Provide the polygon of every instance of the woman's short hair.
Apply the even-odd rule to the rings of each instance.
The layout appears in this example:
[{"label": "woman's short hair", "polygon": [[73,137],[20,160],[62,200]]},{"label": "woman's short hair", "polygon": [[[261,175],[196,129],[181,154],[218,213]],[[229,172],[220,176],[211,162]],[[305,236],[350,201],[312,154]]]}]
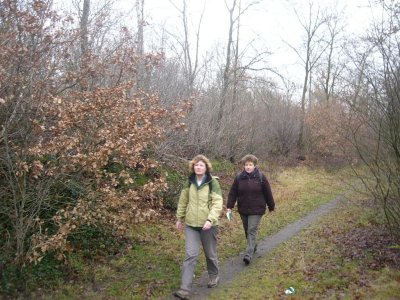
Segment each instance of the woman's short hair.
[{"label": "woman's short hair", "polygon": [[258,162],[258,158],[255,156],[251,154],[247,154],[249,155],[245,155],[241,160],[241,162],[244,166],[246,162],[251,162],[255,165],[257,165]]},{"label": "woman's short hair", "polygon": [[208,158],[203,155],[197,155],[190,161],[189,166],[189,170],[192,172],[194,172],[194,165],[200,161],[204,162],[206,166],[206,172],[208,172],[208,173],[212,171],[212,165]]}]

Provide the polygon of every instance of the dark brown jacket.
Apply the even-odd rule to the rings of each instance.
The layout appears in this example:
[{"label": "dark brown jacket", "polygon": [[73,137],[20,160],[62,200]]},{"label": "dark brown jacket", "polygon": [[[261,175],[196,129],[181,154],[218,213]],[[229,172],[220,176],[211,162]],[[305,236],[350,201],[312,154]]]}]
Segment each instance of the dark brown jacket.
[{"label": "dark brown jacket", "polygon": [[265,214],[266,206],[268,206],[269,211],[273,211],[275,207],[274,199],[273,198],[270,185],[266,177],[256,168],[251,174],[244,171],[237,175],[233,183],[228,196],[227,208],[232,209],[237,201],[239,214],[250,215],[261,215]]}]

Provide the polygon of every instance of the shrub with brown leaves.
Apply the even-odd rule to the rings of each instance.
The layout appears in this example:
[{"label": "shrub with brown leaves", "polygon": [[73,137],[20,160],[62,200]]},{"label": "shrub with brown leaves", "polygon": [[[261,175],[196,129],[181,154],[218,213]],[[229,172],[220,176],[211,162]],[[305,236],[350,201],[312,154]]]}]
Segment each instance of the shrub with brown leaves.
[{"label": "shrub with brown leaves", "polygon": [[[151,171],[159,165],[149,153],[163,139],[165,130],[182,128],[181,119],[187,111],[188,103],[179,104],[175,107],[162,108],[156,96],[134,89],[137,56],[125,28],[118,49],[109,49],[109,53],[77,52],[80,36],[68,17],[64,20],[49,8],[47,1],[2,1],[0,16],[0,143],[0,197],[3,201],[0,213],[0,237],[2,241],[0,248],[13,253],[14,262],[21,266],[28,260],[38,262],[47,251],[57,251],[61,260],[66,252],[71,249],[67,238],[84,225],[103,227],[116,236],[123,236],[131,223],[145,221],[157,215],[161,206],[160,192],[166,188],[166,181],[159,173]],[[82,191],[66,195],[59,187],[68,185],[73,177]],[[162,55],[145,54],[146,68],[150,69],[162,60]],[[138,174],[146,180],[138,182]]]}]

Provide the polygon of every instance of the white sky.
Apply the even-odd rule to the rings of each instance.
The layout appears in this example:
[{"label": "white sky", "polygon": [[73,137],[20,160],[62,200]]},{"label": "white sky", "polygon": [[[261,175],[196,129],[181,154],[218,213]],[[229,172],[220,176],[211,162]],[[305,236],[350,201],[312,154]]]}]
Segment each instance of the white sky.
[{"label": "white sky", "polygon": [[[247,51],[248,57],[267,50],[273,53],[267,57],[268,67],[272,67],[285,77],[299,84],[303,78],[303,69],[299,59],[292,49],[287,45],[288,43],[299,50],[304,33],[295,14],[295,9],[302,16],[306,16],[309,2],[310,0],[242,0],[243,6],[251,2],[259,2],[241,16],[240,52],[254,40],[251,51]],[[200,57],[204,57],[206,52],[225,51],[228,36],[229,20],[229,14],[225,2],[231,4],[232,0],[186,0],[189,22],[192,22],[191,35],[194,39],[195,29],[198,25],[201,12],[205,6],[200,36]],[[161,46],[160,37],[164,28],[168,31],[183,37],[180,12],[174,7],[174,3],[181,8],[183,0],[144,0],[145,21],[149,24],[145,33],[145,44],[154,42],[152,50],[159,45]],[[371,5],[378,0],[313,0],[315,6],[328,7],[332,10],[343,11],[343,18],[346,23],[347,36],[354,34],[361,34],[366,30],[373,19],[380,19],[378,7],[371,9]],[[136,13],[135,8],[136,0],[115,0],[116,8],[120,10],[127,15],[125,21],[130,28],[136,28]],[[63,5],[71,5],[71,0],[54,0],[54,2]],[[98,0],[91,0],[91,6],[99,4]],[[82,4],[83,0],[73,0]],[[172,55],[172,52],[167,52],[167,55]]]},{"label": "white sky", "polygon": [[[249,31],[256,32],[266,36],[271,35],[279,36],[280,35],[292,34],[293,24],[297,25],[297,20],[294,14],[295,9],[300,10],[307,6],[308,0],[259,0],[259,4],[251,8],[244,16],[242,20],[243,26],[247,27]],[[228,15],[224,0],[186,0],[188,11],[194,19],[198,19],[205,4],[205,10],[203,24],[203,35],[206,31],[207,42],[218,39],[227,35],[227,30],[229,22]],[[363,30],[365,24],[371,17],[370,0],[318,0],[314,3],[324,6],[332,5],[338,8],[344,8],[346,13],[349,17],[349,25],[352,30]],[[145,0],[145,13],[150,22],[159,23],[166,21],[166,26],[174,26],[179,18],[179,14],[170,2],[172,1],[181,7],[181,0]],[[124,5],[134,4],[136,0],[117,0]]]},{"label": "white sky", "polygon": [[[258,4],[250,8],[243,16],[241,20],[241,31],[242,49],[252,40],[256,38],[255,51],[263,51],[267,49],[274,53],[268,59],[268,63],[284,74],[298,74],[299,78],[293,78],[297,83],[301,78],[301,68],[297,56],[282,40],[296,47],[300,45],[303,32],[295,13],[296,9],[303,17],[308,13],[303,11],[308,8],[309,0],[260,0]],[[192,34],[194,34],[194,29],[198,24],[199,18],[205,4],[205,8],[200,35],[200,45],[202,52],[211,51],[218,45],[220,49],[225,49],[228,35],[229,15],[224,0],[186,0],[187,7],[189,15],[188,19],[193,22]],[[367,28],[373,17],[374,11],[370,7],[370,0],[315,0],[315,5],[345,11],[343,18],[347,20],[346,30],[351,34],[360,34]],[[170,3],[172,1],[181,8],[182,0],[145,0],[145,18],[151,28],[166,28],[171,32],[182,32],[179,11]],[[116,0],[126,11],[133,8],[137,0]],[[247,3],[252,0],[241,0]]]},{"label": "white sky", "polygon": [[[252,47],[246,50],[246,57],[241,61],[245,64],[258,53],[266,51],[270,52],[263,64],[256,66],[272,68],[284,78],[295,84],[296,88],[295,94],[300,93],[304,79],[304,67],[299,58],[288,44],[297,49],[301,49],[301,43],[305,33],[300,24],[295,12],[296,10],[300,16],[307,16],[310,1],[314,1],[314,5],[323,9],[329,7],[328,11],[342,11],[341,17],[346,24],[346,37],[365,34],[373,22],[381,18],[378,0],[242,0],[243,6],[248,2],[258,3],[245,12],[241,19],[239,52],[243,50],[253,40]],[[193,22],[190,34],[193,38],[202,11],[205,6],[200,35],[200,59],[210,53],[219,55],[217,63],[223,65],[228,35],[229,23],[229,13],[225,1],[231,6],[232,0],[186,0],[189,22]],[[176,9],[172,3],[182,8],[183,0],[144,0],[144,8],[145,20],[148,25],[145,30],[145,51],[158,51],[161,47],[161,37],[164,29],[183,38],[183,30],[180,12]],[[115,13],[122,15],[118,18],[118,22],[125,23],[128,28],[137,29],[136,12],[135,7],[137,0],[114,0]],[[83,0],[53,0],[57,8],[70,7],[74,3],[82,6]],[[285,90],[280,77],[271,72],[266,71],[257,73],[258,77],[271,78]],[[105,0],[91,0],[91,7],[99,8]],[[173,51],[166,50],[167,57],[174,55]],[[371,5],[376,5],[372,10]],[[169,42],[173,41],[170,36]]]}]

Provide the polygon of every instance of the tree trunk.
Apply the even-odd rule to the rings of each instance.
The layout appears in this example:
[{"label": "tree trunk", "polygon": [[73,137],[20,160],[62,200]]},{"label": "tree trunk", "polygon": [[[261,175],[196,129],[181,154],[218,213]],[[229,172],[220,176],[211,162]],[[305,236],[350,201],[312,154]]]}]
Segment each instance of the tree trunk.
[{"label": "tree trunk", "polygon": [[[83,7],[82,16],[80,24],[80,41],[81,45],[80,64],[81,72],[84,72],[88,57],[88,23],[90,8],[90,0],[84,0]],[[81,91],[84,91],[88,89],[88,84],[87,80],[84,79],[80,81],[80,87]],[[85,76],[82,77],[85,78]]]},{"label": "tree trunk", "polygon": [[81,44],[81,57],[83,57],[87,54],[88,48],[88,23],[90,8],[90,0],[84,0],[82,16],[80,24]]},{"label": "tree trunk", "polygon": [[233,32],[234,20],[233,16],[234,10],[236,6],[236,0],[234,0],[232,6],[229,10],[230,18],[230,24],[228,37],[227,50],[225,68],[224,67],[223,77],[222,90],[221,90],[219,107],[217,117],[217,125],[218,127],[220,123],[222,118],[225,105],[227,99],[228,87],[229,89],[230,76],[231,62],[232,58],[231,55],[233,39]]},{"label": "tree trunk", "polygon": [[137,90],[141,90],[145,89],[145,80],[146,76],[145,71],[144,48],[144,23],[145,25],[144,16],[144,0],[136,0],[137,25],[138,26],[137,39],[137,52],[138,56],[137,73],[137,79],[136,86]]}]

